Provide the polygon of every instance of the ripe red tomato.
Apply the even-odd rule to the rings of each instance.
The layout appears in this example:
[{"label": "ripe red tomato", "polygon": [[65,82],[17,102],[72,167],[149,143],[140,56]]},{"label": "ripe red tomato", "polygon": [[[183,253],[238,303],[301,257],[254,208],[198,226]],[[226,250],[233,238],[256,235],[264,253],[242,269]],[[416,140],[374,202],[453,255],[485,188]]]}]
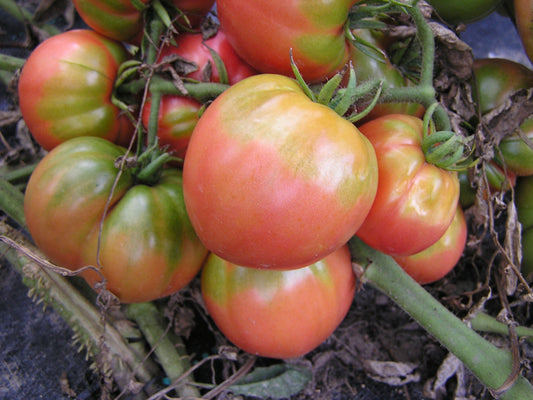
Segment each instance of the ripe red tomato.
[{"label": "ripe red tomato", "polygon": [[533,0],[514,0],[514,9],[516,26],[522,42],[525,51],[530,60],[533,62]]},{"label": "ripe red tomato", "polygon": [[[188,61],[197,64],[197,70],[182,76],[201,81],[220,82],[220,74],[217,68],[211,51],[215,52],[224,64],[229,84],[233,84],[249,76],[256,75],[256,71],[239,58],[229,43],[224,33],[220,29],[216,35],[204,41],[201,34],[188,33],[177,35],[175,45],[169,44],[163,48],[158,59],[159,62],[168,57],[177,55]],[[169,146],[169,150],[174,151],[178,157],[184,158],[190,137],[199,118],[199,114],[202,104],[194,99],[175,95],[164,95],[161,100],[159,112],[159,122],[157,135],[162,146]],[[143,107],[142,118],[144,126],[147,127],[151,110],[151,104],[150,101]]]},{"label": "ripe red tomato", "polygon": [[333,75],[345,65],[349,57],[349,47],[345,39],[344,24],[348,17],[348,13],[355,0],[287,0],[280,1],[264,0],[255,0],[243,2],[238,0],[218,0],[217,5],[217,14],[230,42],[241,57],[260,72],[281,74],[288,76],[293,75],[290,63],[290,49],[292,49],[294,59],[305,81],[321,81]]},{"label": "ripe red tomato", "polygon": [[410,255],[420,252],[435,243],[447,230],[456,212],[459,195],[459,182],[456,173],[444,170],[426,162],[421,146],[423,135],[423,124],[421,119],[411,116],[398,114],[381,117],[366,123],[360,127],[360,131],[369,139],[375,150],[378,162],[379,177],[376,198],[368,215],[356,235],[373,248],[390,255]]},{"label": "ripe red tomato", "polygon": [[[106,288],[116,295],[122,302],[139,302],[148,301],[174,293],[190,282],[199,270],[207,252],[196,236],[187,216],[183,200],[181,171],[174,169],[165,169],[160,180],[155,184],[148,185],[136,183],[129,169],[122,172],[112,193],[110,193],[119,172],[115,164],[117,158],[125,155],[125,149],[100,138],[90,137],[80,137],[68,141],[58,146],[44,157],[31,176],[26,190],[24,206],[28,229],[35,243],[51,261],[63,267],[73,270],[89,265],[101,267],[101,272],[106,281]],[[101,281],[101,276],[93,270],[88,270],[81,275],[92,285]],[[99,253],[98,248],[100,226],[101,230]],[[109,199],[109,207],[104,214]]]},{"label": "ripe red tomato", "polygon": [[93,31],[87,30],[72,30],[53,36],[42,43],[30,54],[22,70],[18,86],[20,110],[28,128],[35,139],[42,147],[48,150],[69,139],[80,136],[97,136],[122,144],[129,143],[134,127],[111,101],[111,97],[117,72],[121,63],[127,59],[127,54],[121,45]]},{"label": "ripe red tomato", "polygon": [[362,223],[373,201],[377,184],[377,166],[374,152],[368,140],[350,123],[325,106],[312,102],[294,80],[280,75],[261,74],[247,78],[229,88],[210,105],[202,116],[192,135],[184,165],[184,190],[187,209],[195,230],[208,249],[219,256],[238,265],[279,269],[300,267],[316,262],[346,243]]},{"label": "ripe red tomato", "polygon": [[224,335],[234,344],[247,352],[261,356],[284,359],[297,357],[307,353],[317,347],[334,331],[344,318],[352,303],[355,291],[355,277],[352,270],[350,253],[347,246],[343,246],[322,260],[307,267],[285,271],[264,270],[237,266],[222,259],[213,254],[209,256],[202,272],[202,293],[208,312]]},{"label": "ripe red tomato", "polygon": [[461,207],[457,207],[456,213],[452,222],[442,237],[434,244],[418,253],[408,256],[393,256],[396,262],[416,281],[421,284],[426,284],[434,282],[441,279],[451,271],[455,267],[462,255],[466,244],[467,232],[467,227],[465,218]]}]

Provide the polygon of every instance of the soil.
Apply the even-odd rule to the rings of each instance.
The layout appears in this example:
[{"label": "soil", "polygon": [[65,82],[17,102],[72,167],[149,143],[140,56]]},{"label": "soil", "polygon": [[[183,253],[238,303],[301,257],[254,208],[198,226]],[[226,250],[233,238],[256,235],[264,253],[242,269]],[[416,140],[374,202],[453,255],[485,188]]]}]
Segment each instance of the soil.
[{"label": "soil", "polygon": [[[301,392],[290,397],[295,400],[317,399],[398,400],[492,399],[491,395],[459,364],[450,359],[447,351],[386,296],[365,285],[357,294],[350,312],[334,334],[318,348],[301,359],[287,361],[288,364],[309,367],[313,373],[312,379]],[[79,352],[72,339],[73,331],[52,308],[44,308],[30,298],[20,276],[5,260],[0,258],[0,399],[94,399],[103,397],[101,376],[90,367],[93,361],[87,359],[84,349]],[[427,286],[428,290],[457,315],[462,316],[487,293],[487,277],[490,273],[484,248],[491,248],[490,240],[479,241],[473,234],[461,263],[443,280]],[[188,352],[194,363],[230,344],[220,334],[199,303],[198,281],[196,279],[187,289],[163,305],[168,308],[178,306],[182,311],[174,315],[174,326],[180,326]],[[530,66],[511,21],[497,13],[479,22],[469,25],[460,37],[470,45],[476,58],[499,56],[516,60]],[[6,123],[7,117],[16,117],[16,98],[9,88],[0,87],[0,111],[11,111],[0,116],[0,130],[5,143],[0,145],[2,163],[28,162],[40,152],[28,137],[21,137],[15,122]],[[37,34],[28,35],[24,26],[0,11],[0,52],[25,57],[32,43],[27,40]],[[198,369],[194,378],[201,381],[221,381],[235,365],[224,360]],[[66,8],[68,2],[56,1],[50,17],[61,27],[68,26],[73,15]],[[518,304],[513,310],[516,321],[529,326],[532,322],[528,304]],[[502,306],[496,298],[484,304],[487,310],[498,313]],[[269,366],[280,363],[276,360],[256,359],[255,366]],[[521,348],[526,360],[533,352],[531,345],[523,344]],[[507,344],[501,336],[487,335],[489,339],[503,346]],[[505,229],[502,213],[495,221],[496,229]],[[26,7],[36,7],[37,1],[17,1]],[[222,392],[217,399],[243,398]],[[83,26],[82,21],[75,17],[73,26]],[[475,217],[475,210],[467,214],[471,222]],[[444,380],[442,386],[435,383],[436,377]],[[247,356],[239,353],[240,360]]]}]

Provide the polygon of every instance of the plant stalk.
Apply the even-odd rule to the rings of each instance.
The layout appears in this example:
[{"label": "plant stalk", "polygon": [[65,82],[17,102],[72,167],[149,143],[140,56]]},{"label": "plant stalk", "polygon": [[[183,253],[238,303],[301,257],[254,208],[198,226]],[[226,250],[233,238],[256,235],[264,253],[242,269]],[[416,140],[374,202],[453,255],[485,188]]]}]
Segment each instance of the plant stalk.
[{"label": "plant stalk", "polygon": [[[145,303],[133,303],[128,305],[127,310],[127,315],[136,322],[150,346],[154,351],[168,378],[173,381],[180,377],[191,367],[186,354],[182,350],[186,347],[179,337],[171,332],[163,329],[164,323],[160,312],[153,302],[147,302]],[[183,382],[176,390],[180,397],[200,398],[200,393],[196,388],[186,384],[191,380],[187,378]]]},{"label": "plant stalk", "polygon": [[[386,294],[463,363],[485,386],[494,391],[498,390],[512,373],[513,363],[513,357],[509,351],[494,346],[469,327],[446,308],[417,283],[390,257],[368,246],[355,236],[350,242],[353,257],[365,270],[363,277],[364,281]],[[500,398],[504,400],[533,400],[533,388],[530,382],[520,375],[511,387],[501,394]]]}]

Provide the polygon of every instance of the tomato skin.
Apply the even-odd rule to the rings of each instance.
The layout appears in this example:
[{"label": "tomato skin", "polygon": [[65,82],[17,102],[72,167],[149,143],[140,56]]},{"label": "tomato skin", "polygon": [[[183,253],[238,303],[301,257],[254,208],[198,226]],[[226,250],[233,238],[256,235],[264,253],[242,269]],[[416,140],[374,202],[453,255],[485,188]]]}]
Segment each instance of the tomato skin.
[{"label": "tomato skin", "polygon": [[[120,175],[103,222],[100,258],[101,273],[106,279],[106,288],[115,294],[123,302],[135,302],[148,301],[165,296],[178,290],[189,282],[199,270],[207,252],[197,238],[188,219],[183,201],[181,173],[177,170],[164,170],[161,180],[153,186],[135,184],[132,175],[126,170]],[[26,190],[24,207],[29,232],[37,245],[50,260],[58,265],[73,270],[89,265],[97,265],[96,254],[99,230],[111,189],[119,172],[114,164],[117,158],[125,154],[125,149],[100,138],[90,137],[80,137],[68,141],[58,146],[44,157],[31,176]],[[91,285],[101,281],[100,276],[90,269],[81,274]]]},{"label": "tomato skin", "polygon": [[408,256],[393,256],[396,262],[416,281],[421,284],[427,284],[432,283],[441,279],[446,275],[455,267],[462,255],[466,244],[467,234],[467,227],[465,218],[461,207],[457,207],[456,213],[452,222],[442,237],[436,243],[416,254]]},{"label": "tomato skin", "polygon": [[133,132],[133,126],[111,101],[111,96],[117,72],[120,64],[128,58],[122,46],[93,31],[87,30],[72,30],[54,36],[41,43],[29,56],[22,70],[18,86],[19,102],[22,115],[33,137],[44,149],[49,150],[69,139],[80,136],[97,136],[124,144],[128,143]]},{"label": "tomato skin", "polygon": [[327,107],[310,101],[295,81],[280,75],[261,74],[247,78],[229,88],[210,105],[202,116],[192,135],[184,165],[184,189],[186,206],[193,225],[202,242],[212,252],[229,261],[241,266],[283,269],[305,266],[321,259],[348,241],[363,221],[373,201],[377,184],[377,172],[375,154],[369,142],[354,126]]},{"label": "tomato skin", "polygon": [[347,19],[350,7],[354,4],[355,0],[287,0],[274,2],[270,0],[256,0],[243,2],[238,0],[218,0],[217,5],[217,13],[220,23],[227,35],[230,42],[241,57],[260,72],[294,76],[290,64],[290,49],[292,49],[294,59],[304,79],[309,82],[321,81],[332,76],[347,63],[349,55],[349,47],[345,39],[343,26]]},{"label": "tomato skin", "polygon": [[350,253],[347,246],[343,246],[322,260],[310,266],[298,269],[285,271],[265,270],[242,267],[227,262],[213,254],[209,256],[203,269],[201,281],[203,298],[209,313],[219,328],[230,341],[247,352],[261,356],[284,359],[297,357],[305,354],[317,347],[334,331],[344,318],[350,307],[354,297],[356,280],[352,270]]},{"label": "tomato skin", "polygon": [[500,4],[503,0],[428,0],[428,3],[433,6],[436,11],[441,18],[448,23],[456,25],[462,23],[468,24],[482,19],[492,13]]},{"label": "tomato skin", "polygon": [[529,59],[533,62],[533,0],[514,0],[514,10],[517,29],[525,51]]},{"label": "tomato skin", "polygon": [[411,255],[419,252],[433,244],[442,236],[450,224],[456,211],[459,195],[459,183],[456,173],[444,170],[426,162],[424,154],[421,148],[423,124],[421,119],[412,116],[396,114],[378,118],[366,123],[360,127],[360,131],[369,139],[375,150],[378,162],[379,179],[376,197],[369,214],[357,232],[357,236],[376,249],[390,255]]}]

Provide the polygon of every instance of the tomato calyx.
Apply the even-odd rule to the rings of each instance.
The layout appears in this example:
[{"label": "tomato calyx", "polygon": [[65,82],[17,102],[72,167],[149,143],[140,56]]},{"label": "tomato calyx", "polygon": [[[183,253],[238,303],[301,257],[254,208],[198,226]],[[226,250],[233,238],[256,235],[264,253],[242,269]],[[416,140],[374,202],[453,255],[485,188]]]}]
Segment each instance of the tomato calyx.
[{"label": "tomato calyx", "polygon": [[434,112],[438,106],[438,103],[433,103],[427,110],[424,116],[423,135],[422,148],[427,162],[437,166],[437,167],[448,170],[464,170],[475,165],[479,160],[472,160],[474,136],[465,137],[450,130],[435,131],[431,119]]},{"label": "tomato calyx", "polygon": [[[370,83],[357,86],[355,70],[351,62],[348,67],[336,74],[321,87],[316,95],[311,87],[306,83],[293,59],[291,50],[290,52],[291,66],[297,82],[311,101],[328,106],[330,108],[342,117],[353,123],[365,117],[373,108],[378,102],[382,92],[384,83],[383,79],[369,82]],[[356,100],[367,96],[373,96],[369,105],[362,111],[353,110],[354,104]],[[343,81],[348,68],[349,72],[348,83],[344,86]],[[351,110],[351,115],[345,116]]]}]

